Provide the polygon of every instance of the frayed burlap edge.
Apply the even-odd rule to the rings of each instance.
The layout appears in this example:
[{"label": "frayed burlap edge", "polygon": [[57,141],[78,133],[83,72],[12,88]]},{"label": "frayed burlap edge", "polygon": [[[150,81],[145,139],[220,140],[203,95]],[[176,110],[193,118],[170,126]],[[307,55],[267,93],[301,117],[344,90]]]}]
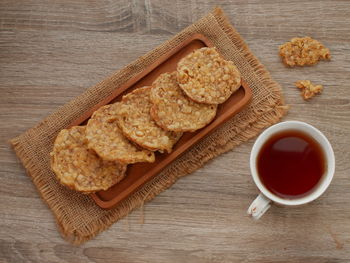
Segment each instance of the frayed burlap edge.
[{"label": "frayed burlap edge", "polygon": [[[97,220],[88,222],[78,229],[72,228],[70,223],[70,219],[65,213],[61,203],[55,202],[54,195],[50,188],[45,183],[41,181],[39,176],[31,176],[34,184],[38,187],[40,195],[46,202],[55,215],[59,228],[64,238],[74,244],[80,244],[92,238],[137,207],[143,206],[144,202],[152,199],[157,195],[171,186],[177,179],[190,173],[196,170],[202,166],[209,160],[220,154],[228,151],[243,142],[257,135],[263,129],[277,122],[286,112],[287,108],[284,103],[279,84],[272,80],[269,73],[252,53],[220,9],[216,8],[211,14],[230,39],[232,44],[241,48],[241,52],[265,86],[271,90],[271,95],[260,103],[262,106],[258,112],[254,112],[254,116],[249,117],[237,126],[236,119],[241,117],[239,114],[201,142],[172,164],[164,171],[145,185],[138,191],[126,200]],[[24,139],[20,136],[10,141],[17,155],[23,163],[29,175],[35,174],[38,169],[30,157],[21,143]],[[25,136],[30,140],[32,129],[26,132]],[[196,158],[189,158],[192,156],[196,156]]]}]

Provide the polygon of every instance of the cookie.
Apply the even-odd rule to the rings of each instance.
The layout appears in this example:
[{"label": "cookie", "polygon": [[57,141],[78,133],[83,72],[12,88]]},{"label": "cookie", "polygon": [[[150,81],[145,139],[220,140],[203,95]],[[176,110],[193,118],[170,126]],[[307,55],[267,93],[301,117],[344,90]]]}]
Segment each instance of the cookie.
[{"label": "cookie", "polygon": [[50,153],[51,157],[51,166],[57,177],[62,184],[72,189],[85,193],[89,193],[108,189],[125,177],[126,165],[116,162],[104,161],[92,150],[88,149],[87,145],[87,141],[85,133],[86,129],[84,126],[75,126],[69,129],[63,129],[58,135],[54,143],[53,151]]},{"label": "cookie", "polygon": [[238,70],[232,61],[227,61],[221,57],[215,48],[202,48],[196,50],[180,60],[177,66],[177,78],[179,85],[184,92],[193,100],[200,103],[213,104],[219,104],[224,102],[241,86],[241,76]]},{"label": "cookie", "polygon": [[304,37],[302,38],[294,38],[289,42],[287,42],[279,47],[279,54],[281,57],[283,62],[288,66],[297,66],[312,65],[317,63],[321,60],[330,60],[330,53],[329,49],[324,46],[318,41],[309,37]]},{"label": "cookie", "polygon": [[157,150],[171,152],[173,146],[183,134],[179,133],[166,131],[159,127],[150,116],[150,109],[152,105],[150,99],[150,95],[151,87],[144,87],[135,90],[127,95],[123,96],[122,101],[117,103],[116,110],[116,114],[118,115],[117,122],[124,135],[130,140],[144,148],[150,150],[155,151]]},{"label": "cookie", "polygon": [[150,99],[153,105],[150,112],[152,117],[159,126],[166,130],[178,132],[194,131],[203,127],[212,121],[216,114],[217,105],[212,105],[195,102],[187,97],[177,83],[177,78],[176,71],[172,73],[165,73],[159,76],[155,82],[153,83],[150,95]]},{"label": "cookie", "polygon": [[300,89],[301,89],[301,94],[304,99],[307,100],[311,98],[317,94],[322,92],[323,88],[323,86],[321,85],[315,85],[309,80],[300,80],[295,83],[295,86]]},{"label": "cookie", "polygon": [[96,111],[94,113],[88,122],[86,129],[86,136],[88,140],[88,147],[94,150],[102,159],[110,161],[117,161],[128,164],[140,162],[154,162],[155,158],[154,153],[148,150],[140,149],[130,142],[122,133],[116,121],[117,117],[114,113],[113,108],[116,105],[113,104],[102,107]]}]

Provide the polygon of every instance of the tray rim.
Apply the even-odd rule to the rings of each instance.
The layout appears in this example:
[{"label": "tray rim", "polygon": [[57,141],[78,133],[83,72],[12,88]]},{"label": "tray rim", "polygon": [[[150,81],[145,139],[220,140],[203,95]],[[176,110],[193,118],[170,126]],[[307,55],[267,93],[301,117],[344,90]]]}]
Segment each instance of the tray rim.
[{"label": "tray rim", "polygon": [[[204,43],[208,47],[212,47],[214,46],[210,40],[202,34],[196,33],[191,35],[183,41],[177,45],[173,47],[170,51],[164,54],[158,59],[154,62],[148,67],[132,77],[113,92],[109,96],[102,100],[98,103],[88,110],[78,118],[71,123],[69,127],[76,125],[79,125],[88,119],[93,113],[95,111],[102,106],[107,104],[110,102],[129,88],[135,83],[142,79],[172,56],[188,45],[193,41],[198,40]],[[98,206],[104,209],[111,209],[127,198],[138,189],[148,182],[163,170],[170,164],[201,140],[204,138],[201,138],[187,149],[180,154],[173,160],[168,164],[162,168],[162,170],[158,172],[144,182],[140,184],[132,191],[125,195],[121,198],[117,195],[111,199],[106,201],[102,199],[95,193],[89,195],[94,201]],[[252,96],[252,92],[247,83],[242,79],[241,87],[243,87],[245,93],[243,98],[240,101],[241,105],[230,118],[231,118],[240,111],[250,100]],[[227,121],[226,119],[224,122],[216,127],[207,134],[203,136],[205,137],[212,132],[213,132]]]}]

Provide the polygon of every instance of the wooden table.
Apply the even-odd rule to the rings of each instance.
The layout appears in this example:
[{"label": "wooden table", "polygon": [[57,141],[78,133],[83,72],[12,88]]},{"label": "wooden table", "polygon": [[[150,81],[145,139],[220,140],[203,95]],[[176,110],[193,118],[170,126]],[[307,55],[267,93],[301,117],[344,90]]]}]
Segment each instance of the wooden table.
[{"label": "wooden table", "polygon": [[[186,0],[170,1],[87,1],[1,0],[0,5],[0,160],[0,262],[234,262],[350,262],[350,24],[350,1],[243,1],[190,1]],[[9,146],[7,140],[25,131],[57,108],[99,81],[169,38],[211,10],[216,4],[221,6],[257,56],[281,85],[287,102],[292,107],[284,120],[299,120],[308,122],[323,131],[334,147],[336,158],[336,174],[330,187],[320,199],[306,206],[295,208],[273,207],[256,223],[245,214],[247,208],[258,192],[249,173],[248,158],[254,139],[217,158],[195,173],[180,180],[172,187],[144,207],[145,223],[140,223],[142,212],[137,210],[89,242],[79,247],[74,247],[63,240],[58,233],[54,218],[48,208],[42,201],[22,166]],[[320,40],[331,50],[332,60],[312,67],[288,69],[281,64],[277,51],[279,45],[293,37],[308,35]],[[324,92],[310,101],[304,101],[293,84],[298,79],[309,79],[324,86]]]}]

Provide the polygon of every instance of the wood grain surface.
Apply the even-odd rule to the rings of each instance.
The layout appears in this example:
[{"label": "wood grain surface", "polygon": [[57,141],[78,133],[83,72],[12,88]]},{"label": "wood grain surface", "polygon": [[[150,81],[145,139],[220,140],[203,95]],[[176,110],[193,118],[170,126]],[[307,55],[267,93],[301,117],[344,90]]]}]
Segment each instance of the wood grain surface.
[{"label": "wood grain surface", "polygon": [[[0,262],[232,262],[318,262],[350,262],[350,46],[350,2],[336,0],[322,1],[272,0],[200,1],[178,0],[167,1],[87,0],[0,0],[0,7],[0,253]],[[221,6],[257,56],[282,86],[290,111],[284,120],[299,120],[308,122],[323,131],[333,145],[336,157],[336,174],[330,187],[323,196],[311,204],[296,208],[273,207],[256,223],[246,215],[246,209],[258,193],[249,172],[248,159],[254,139],[215,159],[193,174],[184,178],[145,206],[143,211],[137,210],[92,240],[79,247],[72,246],[63,240],[57,230],[54,218],[42,200],[6,141],[30,128],[61,105],[164,41],[211,10],[217,5]],[[283,66],[277,54],[277,46],[293,37],[308,35],[322,41],[331,51],[333,60],[311,67],[290,69]],[[292,83],[301,79],[308,79],[324,86],[324,93],[305,103]],[[146,220],[141,224],[143,212]]]}]

